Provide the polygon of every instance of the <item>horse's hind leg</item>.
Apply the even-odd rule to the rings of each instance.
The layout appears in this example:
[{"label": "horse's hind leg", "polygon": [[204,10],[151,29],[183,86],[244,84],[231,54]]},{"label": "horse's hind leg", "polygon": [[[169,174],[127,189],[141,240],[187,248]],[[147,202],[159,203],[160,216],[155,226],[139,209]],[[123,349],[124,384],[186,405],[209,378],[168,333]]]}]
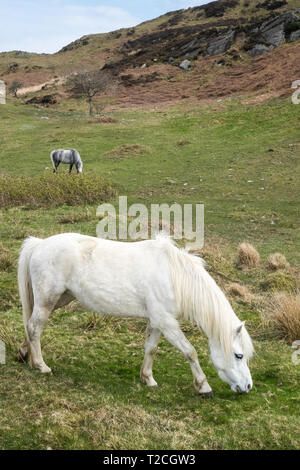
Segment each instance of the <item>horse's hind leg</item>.
[{"label": "horse's hind leg", "polygon": [[58,165],[59,167],[60,162],[58,161],[59,162],[55,162],[55,167],[53,171],[55,173],[57,173]]},{"label": "horse's hind leg", "polygon": [[161,334],[160,330],[156,329],[157,328],[152,328],[149,323],[146,332],[145,353],[144,360],[141,369],[140,376],[142,382],[149,386],[157,386],[157,384],[153,377],[152,372],[152,367],[155,354],[157,349],[157,345]]},{"label": "horse's hind leg", "polygon": [[35,305],[33,311],[32,315],[29,320],[27,324],[27,331],[29,343],[28,345],[30,350],[30,360],[33,367],[37,368],[43,373],[49,373],[52,371],[45,363],[42,356],[40,341],[40,337],[43,330],[44,326],[47,321],[52,310],[41,306]]},{"label": "horse's hind leg", "polygon": [[[27,338],[25,338],[18,352],[18,353],[17,357],[18,361],[23,363],[26,362],[29,357],[29,353],[31,352],[29,343]],[[65,293],[61,295],[61,296],[55,305],[53,309],[54,310],[58,308],[60,308],[69,304],[74,298],[70,293],[66,292]],[[31,362],[32,362],[32,358],[30,357]],[[50,316],[48,315],[47,319]]]}]

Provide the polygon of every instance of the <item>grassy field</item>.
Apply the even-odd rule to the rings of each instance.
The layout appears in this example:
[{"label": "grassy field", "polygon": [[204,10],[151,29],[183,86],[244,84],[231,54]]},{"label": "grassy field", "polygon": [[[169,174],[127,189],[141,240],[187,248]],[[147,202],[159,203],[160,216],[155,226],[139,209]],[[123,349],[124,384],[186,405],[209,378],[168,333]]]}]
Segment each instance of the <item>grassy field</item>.
[{"label": "grassy field", "polygon": [[[232,100],[224,101],[186,109],[183,105],[164,110],[121,110],[112,112],[113,123],[98,123],[85,114],[83,104],[71,113],[69,104],[54,110],[24,106],[13,101],[0,108],[1,174],[34,177],[52,172],[49,155],[54,148],[77,148],[84,161],[85,178],[99,176],[121,195],[127,195],[130,202],[143,202],[148,206],[156,202],[205,203],[206,239],[203,256],[214,269],[248,287],[252,296],[245,299],[231,298],[239,317],[246,320],[255,341],[256,355],[251,364],[255,389],[246,396],[235,395],[219,379],[209,359],[207,340],[192,326],[184,325],[184,331],[199,353],[200,361],[215,392],[213,400],[203,401],[195,394],[188,363],[162,339],[154,367],[154,375],[159,384],[158,389],[151,390],[139,383],[139,369],[142,362],[145,322],[97,317],[75,305],[54,313],[41,339],[45,360],[55,373],[46,377],[15,360],[17,348],[24,335],[16,284],[16,263],[21,242],[28,234],[43,237],[60,232],[72,231],[96,235],[96,209],[98,200],[88,204],[33,207],[30,201],[20,206],[0,208],[0,240],[8,254],[9,262],[0,266],[0,338],[7,343],[7,364],[0,366],[0,449],[63,449],[177,449],[294,449],[299,447],[299,390],[300,368],[291,362],[291,344],[273,338],[262,327],[260,316],[267,294],[261,287],[270,275],[265,264],[268,255],[277,251],[284,253],[291,266],[289,273],[298,283],[300,230],[299,223],[299,108],[286,100],[273,101],[254,107]],[[246,239],[256,246],[262,257],[262,267],[243,271],[238,270],[235,264],[237,245]],[[216,276],[223,288],[227,290],[227,282]]]}]

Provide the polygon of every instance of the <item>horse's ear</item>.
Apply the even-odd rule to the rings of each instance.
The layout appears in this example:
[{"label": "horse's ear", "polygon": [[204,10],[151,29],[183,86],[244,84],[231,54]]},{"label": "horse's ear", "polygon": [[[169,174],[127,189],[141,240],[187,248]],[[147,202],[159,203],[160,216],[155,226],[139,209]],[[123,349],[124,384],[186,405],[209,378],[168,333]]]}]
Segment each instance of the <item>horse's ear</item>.
[{"label": "horse's ear", "polygon": [[245,325],[245,321],[243,321],[238,327],[236,330],[236,336],[240,335],[240,334],[242,330]]}]

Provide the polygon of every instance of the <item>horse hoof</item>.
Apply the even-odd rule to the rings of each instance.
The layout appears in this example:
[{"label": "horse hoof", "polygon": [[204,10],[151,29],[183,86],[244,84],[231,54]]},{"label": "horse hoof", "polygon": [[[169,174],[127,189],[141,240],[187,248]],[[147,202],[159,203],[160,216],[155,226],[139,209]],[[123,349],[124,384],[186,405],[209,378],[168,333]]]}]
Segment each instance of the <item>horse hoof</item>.
[{"label": "horse hoof", "polygon": [[18,362],[23,363],[25,363],[27,359],[28,355],[27,353],[25,354],[24,355],[20,349],[19,350],[17,356],[17,358]]},{"label": "horse hoof", "polygon": [[201,393],[199,394],[201,398],[207,399],[209,398],[213,398],[214,394],[213,395],[213,391],[212,391],[205,393]]},{"label": "horse hoof", "polygon": [[40,372],[44,374],[49,374],[53,375],[51,368],[48,367],[48,366],[44,366],[40,368]]}]

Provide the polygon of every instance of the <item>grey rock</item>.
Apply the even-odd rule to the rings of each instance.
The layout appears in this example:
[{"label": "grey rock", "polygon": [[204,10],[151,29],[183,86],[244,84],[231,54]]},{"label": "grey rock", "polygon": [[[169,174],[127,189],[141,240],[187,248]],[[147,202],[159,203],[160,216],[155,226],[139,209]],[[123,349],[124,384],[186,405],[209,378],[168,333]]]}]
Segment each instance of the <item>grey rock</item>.
[{"label": "grey rock", "polygon": [[272,45],[276,47],[285,42],[285,27],[289,24],[300,20],[299,10],[295,10],[293,11],[289,11],[275,18],[270,19],[266,21],[259,27],[258,31],[253,31],[253,32],[259,32],[264,42]]},{"label": "grey rock", "polygon": [[183,51],[188,50],[192,48],[196,45],[197,41],[195,38],[194,40],[193,40],[186,44],[180,47],[182,48],[179,48]]},{"label": "grey rock", "polygon": [[264,44],[256,44],[254,48],[248,51],[248,54],[253,57],[255,57],[266,53],[274,49],[274,47],[273,45],[267,46]]},{"label": "grey rock", "polygon": [[292,32],[289,39],[291,41],[296,41],[300,39],[300,28],[299,30]]},{"label": "grey rock", "polygon": [[272,45],[276,47],[285,42],[285,36],[284,23],[281,23],[276,26],[275,26],[270,29],[268,29],[261,33],[263,40]]},{"label": "grey rock", "polygon": [[192,51],[185,54],[185,57],[190,58],[194,58],[198,57],[199,53],[200,55],[201,49],[202,48],[197,48],[199,49],[196,49]]},{"label": "grey rock", "polygon": [[233,30],[229,30],[227,34],[222,36],[215,40],[210,43],[207,49],[207,54],[211,56],[223,53],[231,47],[234,41],[235,34]]},{"label": "grey rock", "polygon": [[187,60],[182,61],[179,66],[181,68],[186,71],[192,70],[191,69],[191,64],[190,66],[191,62],[190,61],[186,59]]}]

